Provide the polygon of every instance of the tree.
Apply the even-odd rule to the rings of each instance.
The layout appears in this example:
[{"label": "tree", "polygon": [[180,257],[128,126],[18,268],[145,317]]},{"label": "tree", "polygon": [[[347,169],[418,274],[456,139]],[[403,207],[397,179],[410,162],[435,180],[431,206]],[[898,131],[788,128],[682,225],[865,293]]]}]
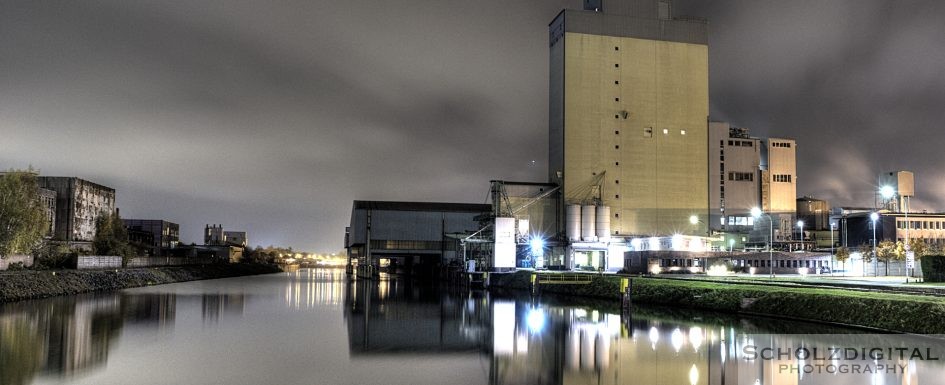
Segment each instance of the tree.
[{"label": "tree", "polygon": [[845,264],[848,259],[849,261],[850,255],[850,250],[846,247],[841,247],[836,250],[835,257],[837,261],[843,264],[844,275],[845,277],[846,269]]},{"label": "tree", "polygon": [[919,238],[911,238],[908,243],[910,251],[912,251],[916,260],[917,260],[924,256],[932,255],[932,249],[923,239]]},{"label": "tree", "polygon": [[876,255],[879,261],[883,262],[885,269],[885,275],[888,276],[888,266],[889,262],[898,259],[898,251],[897,244],[887,240],[880,242],[877,246]]},{"label": "tree", "polygon": [[7,173],[0,175],[0,257],[5,257],[12,254],[28,253],[40,245],[48,228],[48,223],[45,211],[39,199],[39,192],[35,173],[31,167],[25,171],[12,170]]},{"label": "tree", "polygon": [[134,247],[130,245],[126,228],[118,213],[117,212],[107,215],[102,215],[97,219],[96,226],[96,233],[93,240],[93,252],[98,255],[103,255],[122,256],[124,263],[135,256],[135,251]]},{"label": "tree", "polygon": [[[864,243],[859,246],[858,249],[862,256],[863,268],[863,275],[866,276],[866,265],[873,262],[874,255],[874,251],[872,246],[868,243]],[[874,270],[874,275],[876,273]]]}]

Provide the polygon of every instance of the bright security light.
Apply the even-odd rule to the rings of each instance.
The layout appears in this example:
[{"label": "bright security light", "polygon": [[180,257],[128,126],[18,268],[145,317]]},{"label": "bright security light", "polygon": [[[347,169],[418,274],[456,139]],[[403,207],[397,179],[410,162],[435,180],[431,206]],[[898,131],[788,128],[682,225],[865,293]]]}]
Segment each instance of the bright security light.
[{"label": "bright security light", "polygon": [[879,218],[879,214],[875,212],[874,212],[870,214],[870,219],[874,222],[878,220]]},{"label": "bright security light", "polygon": [[543,255],[544,247],[544,240],[538,237],[533,237],[529,243],[532,255],[539,256]]},{"label": "bright security light", "polygon": [[895,189],[891,186],[886,185],[888,186],[882,186],[880,189],[880,193],[883,198],[887,199],[891,199],[895,194]]},{"label": "bright security light", "polygon": [[797,223],[797,225],[799,228],[803,228],[804,224],[805,223],[801,220],[800,219]]},{"label": "bright security light", "polygon": [[689,222],[694,225],[696,225],[698,222],[699,221],[697,216],[695,215],[691,215],[689,218]]},{"label": "bright security light", "polygon": [[757,207],[753,207],[750,212],[752,216],[753,217],[758,218],[762,215],[762,211],[761,209]]}]

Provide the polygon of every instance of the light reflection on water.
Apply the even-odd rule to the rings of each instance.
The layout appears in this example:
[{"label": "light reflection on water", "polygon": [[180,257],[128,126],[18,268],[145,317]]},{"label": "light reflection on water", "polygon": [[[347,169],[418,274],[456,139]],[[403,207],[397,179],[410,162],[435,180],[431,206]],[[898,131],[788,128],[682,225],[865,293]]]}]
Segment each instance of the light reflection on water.
[{"label": "light reflection on water", "polygon": [[[342,269],[299,269],[273,275],[195,282],[0,305],[0,384],[56,383],[119,384],[135,383],[318,384],[724,384],[822,384],[805,375],[777,376],[771,366],[794,361],[746,362],[740,357],[745,345],[799,344],[805,346],[832,345],[841,346],[871,338],[878,345],[882,337],[853,334],[862,332],[827,326],[672,309],[636,307],[630,315],[622,315],[614,302],[595,303],[550,297],[540,299],[483,292],[464,292],[385,277],[378,281],[347,281]],[[933,384],[945,382],[941,362],[910,363],[908,375],[875,375],[867,379],[841,376],[830,379],[832,384]],[[815,335],[770,335],[766,333],[819,333]]]}]

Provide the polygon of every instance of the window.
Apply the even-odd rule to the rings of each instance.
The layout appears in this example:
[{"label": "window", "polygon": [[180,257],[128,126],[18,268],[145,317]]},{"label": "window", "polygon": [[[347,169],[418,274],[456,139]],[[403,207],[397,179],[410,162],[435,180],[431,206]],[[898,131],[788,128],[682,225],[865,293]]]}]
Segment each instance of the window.
[{"label": "window", "polygon": [[620,131],[619,133],[619,130],[615,130],[615,135],[619,135]]},{"label": "window", "polygon": [[615,149],[619,149],[620,148],[619,145],[615,145]]},{"label": "window", "polygon": [[786,174],[776,174],[774,175],[773,176],[773,180],[774,182],[778,182],[791,183],[792,179],[792,175]]},{"label": "window", "polygon": [[618,195],[617,193],[615,196],[615,199],[619,199],[620,197],[619,193]]},{"label": "window", "polygon": [[618,218],[619,218],[619,213],[616,213],[615,211],[614,216]]},{"label": "window", "polygon": [[615,65],[615,68],[619,68],[619,64],[615,63],[614,67]]},{"label": "window", "polygon": [[643,136],[646,138],[651,138],[653,133],[653,131],[652,127],[645,127],[643,131]]},{"label": "window", "polygon": [[615,80],[614,83],[615,85],[619,85],[619,80]]},{"label": "window", "polygon": [[663,134],[666,135],[668,135],[669,131],[669,130],[664,128],[663,130]]},{"label": "window", "polygon": [[682,135],[686,135],[686,130],[680,130],[680,134]]},{"label": "window", "polygon": [[749,172],[728,172],[728,181],[753,181],[753,173]]},{"label": "window", "polygon": [[616,46],[614,47],[616,52],[617,51],[619,50],[619,46]]},{"label": "window", "polygon": [[618,98],[617,96],[615,99],[616,102],[619,102],[620,100],[619,96]]},{"label": "window", "polygon": [[616,163],[615,161],[615,166],[619,166],[619,161],[617,161]]},{"label": "window", "polygon": [[619,114],[615,114],[615,119],[619,119]]},{"label": "window", "polygon": [[729,146],[733,146],[733,141],[731,140],[729,140],[728,143]]},{"label": "window", "polygon": [[619,184],[619,180],[615,180],[615,184]]},{"label": "window", "polygon": [[787,142],[773,142],[771,143],[772,147],[787,148],[791,148],[791,143]]}]

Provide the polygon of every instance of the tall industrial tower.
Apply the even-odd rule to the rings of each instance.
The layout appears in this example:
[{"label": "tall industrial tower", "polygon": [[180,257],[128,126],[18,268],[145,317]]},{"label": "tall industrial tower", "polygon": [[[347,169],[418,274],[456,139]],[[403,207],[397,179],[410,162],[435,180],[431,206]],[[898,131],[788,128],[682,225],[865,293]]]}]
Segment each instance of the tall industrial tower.
[{"label": "tall industrial tower", "polygon": [[549,179],[563,187],[564,205],[587,204],[611,207],[609,235],[621,237],[662,236],[675,234],[706,235],[708,230],[708,50],[706,21],[701,19],[673,17],[670,0],[585,0],[584,10],[562,10],[550,24],[550,108]]}]

